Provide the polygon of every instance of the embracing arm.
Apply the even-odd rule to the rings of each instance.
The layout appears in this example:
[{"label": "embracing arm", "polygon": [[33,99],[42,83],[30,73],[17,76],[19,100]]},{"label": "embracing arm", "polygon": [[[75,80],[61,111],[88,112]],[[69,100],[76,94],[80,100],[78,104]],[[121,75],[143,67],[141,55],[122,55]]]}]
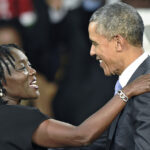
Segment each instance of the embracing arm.
[{"label": "embracing arm", "polygon": [[[115,95],[110,101],[99,110],[87,119],[81,124],[79,126],[75,126],[59,121],[52,119],[47,120],[41,123],[34,133],[32,138],[33,142],[39,145],[47,147],[54,147],[79,146],[83,146],[87,145],[100,136],[107,128],[115,118],[120,111],[125,107],[126,103],[122,100],[120,98],[118,95]],[[137,79],[122,89],[123,92],[130,98],[137,95],[145,93],[150,91],[150,75],[145,75]]]}]

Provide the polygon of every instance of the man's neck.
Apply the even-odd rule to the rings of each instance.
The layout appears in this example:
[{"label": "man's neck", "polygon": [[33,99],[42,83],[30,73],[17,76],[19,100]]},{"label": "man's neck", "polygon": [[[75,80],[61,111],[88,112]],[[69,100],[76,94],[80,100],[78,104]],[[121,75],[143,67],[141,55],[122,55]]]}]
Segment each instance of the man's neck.
[{"label": "man's neck", "polygon": [[132,49],[125,52],[124,57],[123,61],[124,59],[124,65],[122,73],[130,64],[131,64],[144,53],[144,50],[142,48],[132,47]]},{"label": "man's neck", "polygon": [[119,77],[120,84],[121,84],[123,88],[127,83],[131,77],[137,69],[143,62],[148,56],[148,53],[144,52],[146,53],[144,53],[141,55],[133,62],[125,69]]}]

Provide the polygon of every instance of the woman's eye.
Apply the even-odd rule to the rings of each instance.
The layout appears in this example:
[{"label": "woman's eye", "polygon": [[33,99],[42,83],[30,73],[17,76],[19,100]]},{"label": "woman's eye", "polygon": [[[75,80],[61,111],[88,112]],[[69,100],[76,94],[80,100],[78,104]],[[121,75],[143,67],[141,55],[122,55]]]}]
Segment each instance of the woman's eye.
[{"label": "woman's eye", "polygon": [[26,64],[22,63],[18,65],[16,69],[16,70],[21,71],[27,71],[28,69],[28,67],[32,67],[30,63],[24,63]]},{"label": "woman's eye", "polygon": [[16,69],[22,71],[20,70],[25,70],[26,68],[27,67],[23,64],[19,64],[21,65],[18,65]]},{"label": "woman's eye", "polygon": [[24,66],[19,68],[17,69],[19,70],[25,70],[27,68]]}]

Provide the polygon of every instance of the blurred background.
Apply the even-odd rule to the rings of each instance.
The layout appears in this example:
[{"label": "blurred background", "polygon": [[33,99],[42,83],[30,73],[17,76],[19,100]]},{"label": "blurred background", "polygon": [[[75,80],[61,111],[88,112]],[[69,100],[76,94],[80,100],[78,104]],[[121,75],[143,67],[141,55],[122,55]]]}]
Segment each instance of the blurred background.
[{"label": "blurred background", "polygon": [[[0,0],[0,44],[13,43],[23,47],[32,65],[37,71],[37,77],[41,95],[39,99],[35,101],[23,102],[24,105],[36,106],[44,113],[54,118],[76,125],[80,124],[85,119],[94,112],[101,107],[113,96],[114,86],[117,79],[115,76],[111,77],[105,77],[103,71],[99,66],[99,63],[89,55],[91,42],[90,44],[88,33],[88,26],[89,18],[96,9],[110,3],[121,1],[119,0]],[[144,21],[145,28],[144,39],[144,50],[150,53],[150,0],[121,0],[133,6],[138,10]]]}]

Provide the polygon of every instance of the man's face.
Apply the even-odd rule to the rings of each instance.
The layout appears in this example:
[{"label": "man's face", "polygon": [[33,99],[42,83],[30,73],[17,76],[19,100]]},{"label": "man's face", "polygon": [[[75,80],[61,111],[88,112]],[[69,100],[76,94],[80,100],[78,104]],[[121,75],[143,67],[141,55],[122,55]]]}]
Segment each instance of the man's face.
[{"label": "man's face", "polygon": [[90,51],[90,55],[93,56],[95,55],[97,60],[99,61],[100,65],[104,71],[105,75],[108,76],[116,74],[120,74],[118,72],[119,65],[119,61],[116,49],[116,41],[112,39],[113,40],[108,40],[103,36],[96,32],[96,28],[97,26],[96,22],[91,22],[89,25],[89,37],[92,42],[91,50]]}]

